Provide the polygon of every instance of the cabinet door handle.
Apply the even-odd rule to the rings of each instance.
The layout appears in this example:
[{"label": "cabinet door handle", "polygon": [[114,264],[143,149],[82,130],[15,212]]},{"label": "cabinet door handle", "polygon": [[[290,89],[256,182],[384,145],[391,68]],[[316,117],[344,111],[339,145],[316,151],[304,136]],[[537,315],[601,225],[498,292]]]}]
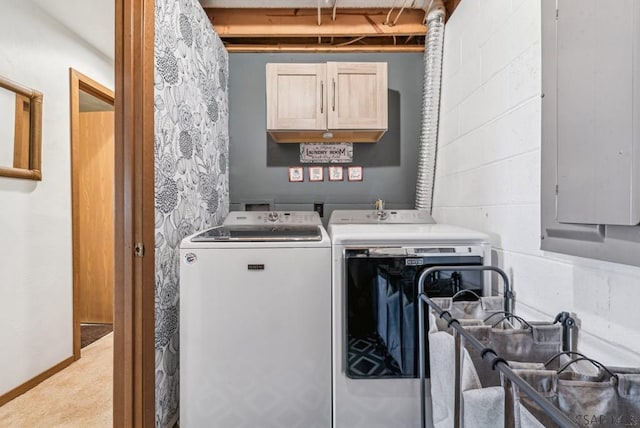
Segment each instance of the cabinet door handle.
[{"label": "cabinet door handle", "polygon": [[335,111],[336,90],[336,88],[335,79],[332,79],[333,92],[332,103],[332,110]]},{"label": "cabinet door handle", "polygon": [[323,81],[321,81],[321,85],[320,102],[321,102],[320,107],[320,113],[323,114],[324,95],[323,93],[324,87]]}]

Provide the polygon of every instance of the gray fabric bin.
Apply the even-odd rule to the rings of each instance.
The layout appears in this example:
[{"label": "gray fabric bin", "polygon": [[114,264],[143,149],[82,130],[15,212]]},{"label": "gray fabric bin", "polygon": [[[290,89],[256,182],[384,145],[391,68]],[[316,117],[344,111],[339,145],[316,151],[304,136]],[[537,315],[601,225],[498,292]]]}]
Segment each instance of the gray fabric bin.
[{"label": "gray fabric bin", "polygon": [[[527,328],[519,328],[508,322],[504,322],[495,327],[485,324],[485,318],[502,311],[504,299],[500,297],[485,297],[475,302],[454,302],[450,299],[433,299],[443,310],[447,310],[463,327],[488,348],[494,349],[499,356],[513,362],[530,368],[543,369],[545,361],[562,350],[563,325],[546,322],[529,322]],[[464,425],[468,427],[481,428],[499,428],[504,426],[505,414],[505,393],[501,383],[499,373],[491,369],[476,350],[464,348],[462,352],[463,357],[461,379],[462,411]],[[446,324],[430,310],[429,317],[429,358],[431,369],[431,393],[434,428],[449,428],[453,426],[455,418],[455,340]],[[522,414],[528,416],[526,409]]]},{"label": "gray fabric bin", "polygon": [[[559,373],[555,370],[515,370],[518,375],[563,412],[579,426],[618,427],[623,426],[640,426],[640,368],[613,368],[606,370],[599,370],[595,375],[578,371],[566,371]],[[557,427],[542,410],[525,395],[519,393],[516,399],[517,407],[513,407],[515,420],[521,420],[521,425],[526,428]],[[507,383],[509,390],[511,386]]]}]

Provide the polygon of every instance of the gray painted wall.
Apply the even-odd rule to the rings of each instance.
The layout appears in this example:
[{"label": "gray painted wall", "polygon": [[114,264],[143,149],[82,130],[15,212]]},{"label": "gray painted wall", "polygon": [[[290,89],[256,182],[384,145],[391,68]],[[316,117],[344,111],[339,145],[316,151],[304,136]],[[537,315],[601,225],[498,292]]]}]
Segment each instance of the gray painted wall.
[{"label": "gray painted wall", "polygon": [[[377,198],[385,199],[388,208],[412,208],[414,204],[421,108],[421,96],[423,80],[423,55],[418,53],[372,54],[247,54],[237,53],[229,55],[229,77],[230,187],[231,210],[240,209],[242,203],[248,201],[268,201],[274,204],[275,209],[292,209],[312,210],[314,202],[325,202],[325,220],[332,209],[355,209],[371,207]],[[288,183],[288,167],[267,167],[265,76],[265,64],[269,62],[283,62],[318,63],[327,61],[388,62],[388,88],[399,93],[400,119],[400,166],[364,167],[364,182],[350,182],[346,181],[340,182],[329,182],[325,167],[325,182],[309,183],[305,171],[305,183]]]}]

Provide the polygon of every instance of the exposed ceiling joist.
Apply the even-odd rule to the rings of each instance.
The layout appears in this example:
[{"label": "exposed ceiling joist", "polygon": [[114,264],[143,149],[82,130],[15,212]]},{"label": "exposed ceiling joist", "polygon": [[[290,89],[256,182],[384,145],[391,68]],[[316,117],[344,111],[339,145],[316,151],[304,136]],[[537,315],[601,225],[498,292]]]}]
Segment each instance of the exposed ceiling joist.
[{"label": "exposed ceiling joist", "polygon": [[310,44],[285,44],[271,45],[249,44],[226,45],[228,52],[240,53],[263,52],[312,53],[322,53],[326,52],[343,53],[352,53],[356,52],[367,53],[398,52],[424,52],[424,45],[352,45],[342,46]]},{"label": "exposed ceiling joist", "polygon": [[[423,50],[423,41],[426,28],[422,21],[424,17],[424,10],[406,10],[394,25],[384,25],[387,14],[386,9],[337,9],[333,19],[333,8],[319,9],[322,15],[318,26],[317,9],[216,9],[205,9],[217,32],[230,52],[309,52],[351,52],[418,51]],[[411,45],[404,42],[411,40]]]},{"label": "exposed ceiling joist", "polygon": [[[204,8],[286,8],[311,9],[315,10],[319,3],[322,8],[332,8],[335,3],[335,0],[237,0],[199,0],[201,4]],[[339,8],[360,8],[364,9],[369,8],[389,8],[400,0],[339,0]],[[411,8],[425,8],[429,4],[430,0],[411,0]]]},{"label": "exposed ceiling joist", "polygon": [[424,17],[424,11],[418,10],[408,10],[404,12],[396,24],[392,26],[383,24],[388,11],[380,9],[365,11],[358,9],[338,9],[334,21],[331,10],[322,10],[323,18],[319,26],[317,22],[316,10],[310,9],[216,9],[206,8],[207,13],[220,37],[224,38],[261,37],[342,37],[363,36],[367,37],[425,35],[426,28],[421,22]]},{"label": "exposed ceiling joist", "polygon": [[[204,8],[216,30],[230,52],[419,52],[424,50],[424,38],[426,31],[424,9],[406,8],[414,5],[416,0],[393,0],[399,8],[338,8],[338,3],[342,4],[343,0],[322,0],[327,7],[309,8],[256,8],[236,7]],[[446,0],[445,4],[449,16],[461,0]]]}]

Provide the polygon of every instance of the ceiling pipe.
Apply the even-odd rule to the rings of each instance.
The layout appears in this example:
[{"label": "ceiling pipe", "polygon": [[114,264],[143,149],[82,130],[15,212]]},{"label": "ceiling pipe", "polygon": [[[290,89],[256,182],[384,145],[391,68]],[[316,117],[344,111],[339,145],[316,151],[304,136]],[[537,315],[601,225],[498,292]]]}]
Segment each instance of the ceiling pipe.
[{"label": "ceiling pipe", "polygon": [[393,0],[393,2],[389,10],[383,23],[383,25],[387,25],[391,26],[390,18],[393,11],[395,7],[397,0]]},{"label": "ceiling pipe", "polygon": [[353,39],[343,43],[335,45],[336,46],[340,47],[349,45],[357,42],[365,38],[365,36],[360,36]]},{"label": "ceiling pipe", "polygon": [[[390,24],[390,26],[394,26],[396,24],[402,13],[405,10],[406,6],[406,2],[405,2],[400,10],[396,16],[396,17],[393,22],[393,23]],[[413,2],[412,5],[413,7]]]},{"label": "ceiling pipe", "polygon": [[422,107],[422,125],[419,145],[417,182],[416,187],[416,209],[428,211],[431,215],[432,208],[439,122],[443,47],[444,41],[444,30],[446,11],[442,0],[431,0],[427,15],[427,31],[425,39],[423,100]]}]

